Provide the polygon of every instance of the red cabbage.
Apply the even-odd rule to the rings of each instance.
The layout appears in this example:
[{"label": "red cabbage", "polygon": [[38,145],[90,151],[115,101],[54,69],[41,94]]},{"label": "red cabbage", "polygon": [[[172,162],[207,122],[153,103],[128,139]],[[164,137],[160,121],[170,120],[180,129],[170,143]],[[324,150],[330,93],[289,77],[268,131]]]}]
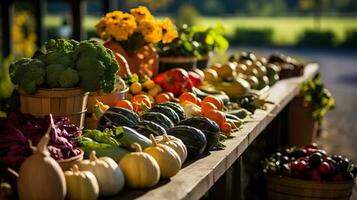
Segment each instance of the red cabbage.
[{"label": "red cabbage", "polygon": [[43,117],[36,117],[27,114],[13,113],[9,113],[7,118],[0,121],[0,168],[5,168],[9,167],[15,170],[18,170],[21,164],[32,152],[29,146],[29,139],[35,147],[39,141],[47,131],[49,125],[52,124],[52,128],[50,134],[49,150],[52,157],[57,160],[66,159],[80,154],[80,150],[76,147],[75,140],[79,135],[81,129],[70,123],[68,117],[53,117],[50,115]]}]

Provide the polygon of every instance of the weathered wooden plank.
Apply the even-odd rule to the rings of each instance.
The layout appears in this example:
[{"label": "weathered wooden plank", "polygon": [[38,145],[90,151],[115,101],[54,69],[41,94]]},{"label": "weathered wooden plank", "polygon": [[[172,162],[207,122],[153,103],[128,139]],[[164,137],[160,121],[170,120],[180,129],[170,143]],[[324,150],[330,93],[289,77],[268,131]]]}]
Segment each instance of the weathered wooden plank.
[{"label": "weathered wooden plank", "polygon": [[112,199],[115,199],[187,199],[198,199],[204,195],[212,186],[232,165],[255,139],[267,126],[274,118],[292,99],[299,91],[300,84],[304,81],[312,78],[317,72],[318,68],[318,64],[311,64],[306,67],[305,73],[303,77],[293,78],[280,81],[270,89],[268,100],[275,102],[275,105],[269,105],[267,111],[258,111],[254,116],[254,121],[252,122],[246,123],[240,131],[236,133],[236,137],[225,142],[226,148],[220,151],[212,151],[204,155],[200,158],[185,165],[183,169],[176,175],[169,180],[161,181],[158,186],[149,190],[127,190]]}]

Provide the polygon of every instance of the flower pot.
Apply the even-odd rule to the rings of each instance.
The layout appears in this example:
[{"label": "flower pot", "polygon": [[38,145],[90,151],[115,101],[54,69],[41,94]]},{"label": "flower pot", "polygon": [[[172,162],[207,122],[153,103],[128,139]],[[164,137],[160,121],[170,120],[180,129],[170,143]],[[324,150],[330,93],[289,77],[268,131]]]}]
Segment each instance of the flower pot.
[{"label": "flower pot", "polygon": [[88,94],[88,92],[84,92],[79,88],[57,88],[49,89],[39,88],[35,94],[28,94],[19,88],[20,100],[20,109],[22,113],[31,114],[35,116],[42,116],[50,114],[54,116],[68,116],[73,124],[83,129],[83,126],[86,109]]},{"label": "flower pot", "polygon": [[[113,51],[120,66],[119,75],[123,77],[132,73],[142,74],[146,74],[150,76],[156,75],[158,73],[159,59],[158,53],[154,47],[150,45],[146,45],[136,50],[130,51],[123,48],[118,42],[114,41],[108,41],[103,45],[105,46]],[[125,67],[125,62],[127,62],[129,67]]]},{"label": "flower pot", "polygon": [[311,106],[305,106],[304,99],[302,96],[297,96],[290,102],[289,107],[289,127],[288,142],[289,146],[303,146],[315,142],[316,138],[317,131],[318,125],[313,119],[312,114],[313,110]]},{"label": "flower pot", "polygon": [[159,73],[169,70],[173,68],[182,68],[189,71],[193,70],[196,66],[197,62],[197,59],[194,57],[160,57],[159,60]]},{"label": "flower pot", "polygon": [[213,55],[213,53],[211,52],[206,55],[201,57],[202,58],[197,59],[196,68],[197,66],[197,68],[202,70],[207,68],[211,59]]},{"label": "flower pot", "polygon": [[266,182],[268,197],[268,199],[273,200],[300,200],[304,199],[309,200],[346,200],[350,199],[354,185],[354,181],[329,182],[321,181],[310,181],[281,176],[266,175]]}]

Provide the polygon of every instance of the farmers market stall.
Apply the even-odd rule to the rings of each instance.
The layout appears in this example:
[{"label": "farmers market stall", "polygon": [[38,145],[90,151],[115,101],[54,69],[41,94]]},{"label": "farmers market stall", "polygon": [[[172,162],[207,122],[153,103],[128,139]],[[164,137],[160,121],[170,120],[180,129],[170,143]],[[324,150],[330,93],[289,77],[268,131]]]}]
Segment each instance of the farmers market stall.
[{"label": "farmers market stall", "polygon": [[[312,79],[318,72],[318,64],[310,64],[305,67],[304,76],[280,81],[276,84],[268,91],[270,100],[276,103],[275,105],[269,105],[267,111],[259,111],[254,114],[255,121],[248,123],[240,130],[234,133],[235,137],[225,142],[226,148],[223,150],[209,152],[194,160],[190,161],[181,169],[177,175],[168,180],[161,181],[155,188],[148,190],[129,190],[122,193],[117,196],[108,199],[167,199],[199,199],[209,192],[208,197],[214,199],[210,194],[219,193],[221,199],[228,199],[232,198],[236,199],[241,195],[242,189],[240,164],[242,164],[241,156],[254,141],[267,127],[272,121],[277,129],[270,129],[270,136],[273,137],[271,146],[275,143],[280,143],[280,137],[287,137],[288,132],[282,132],[282,126],[287,125],[282,123],[287,113],[282,112],[288,110],[289,104],[298,93],[302,82]],[[218,181],[223,177],[225,181]],[[220,194],[217,190],[221,190]]]},{"label": "farmers market stall", "polygon": [[[184,25],[176,29],[169,18],[157,20],[146,7],[140,6],[127,13],[119,11],[109,12],[98,21],[96,28],[99,38],[79,41],[71,39],[51,39],[30,58],[25,57],[14,60],[8,67],[6,76],[7,84],[14,88],[14,92],[0,105],[0,180],[1,186],[0,197],[31,200],[44,199],[168,199],[241,199],[266,198],[266,185],[269,193],[281,197],[281,192],[273,191],[286,179],[303,179],[313,186],[316,180],[321,185],[342,183],[344,187],[343,198],[349,197],[357,174],[357,166],[342,156],[330,156],[314,144],[317,127],[328,110],[334,107],[334,99],[321,82],[316,62],[306,64],[282,54],[272,54],[267,57],[257,55],[252,52],[233,53],[228,60],[210,61],[214,51],[223,52],[228,48],[228,41],[224,38],[221,27],[208,28]],[[310,143],[307,147],[296,147],[266,158],[270,154],[288,145],[303,146]],[[320,197],[320,189],[313,197]]]}]

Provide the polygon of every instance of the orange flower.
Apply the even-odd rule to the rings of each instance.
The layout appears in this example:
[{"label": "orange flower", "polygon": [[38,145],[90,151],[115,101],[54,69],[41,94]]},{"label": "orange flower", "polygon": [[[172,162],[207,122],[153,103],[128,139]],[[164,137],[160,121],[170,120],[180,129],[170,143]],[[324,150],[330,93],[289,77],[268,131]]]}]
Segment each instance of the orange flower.
[{"label": "orange flower", "polygon": [[169,43],[173,40],[178,36],[178,34],[174,26],[169,18],[165,18],[161,23],[162,31],[162,42],[165,43]]},{"label": "orange flower", "polygon": [[139,30],[143,36],[145,40],[145,41],[149,42],[156,43],[160,41],[162,37],[162,31],[161,27],[156,21],[150,20],[143,20],[139,25]]},{"label": "orange flower", "polygon": [[150,12],[147,8],[143,6],[140,6],[136,8],[130,10],[132,15],[134,16],[137,22],[141,22],[143,20],[152,20],[154,19]]}]

